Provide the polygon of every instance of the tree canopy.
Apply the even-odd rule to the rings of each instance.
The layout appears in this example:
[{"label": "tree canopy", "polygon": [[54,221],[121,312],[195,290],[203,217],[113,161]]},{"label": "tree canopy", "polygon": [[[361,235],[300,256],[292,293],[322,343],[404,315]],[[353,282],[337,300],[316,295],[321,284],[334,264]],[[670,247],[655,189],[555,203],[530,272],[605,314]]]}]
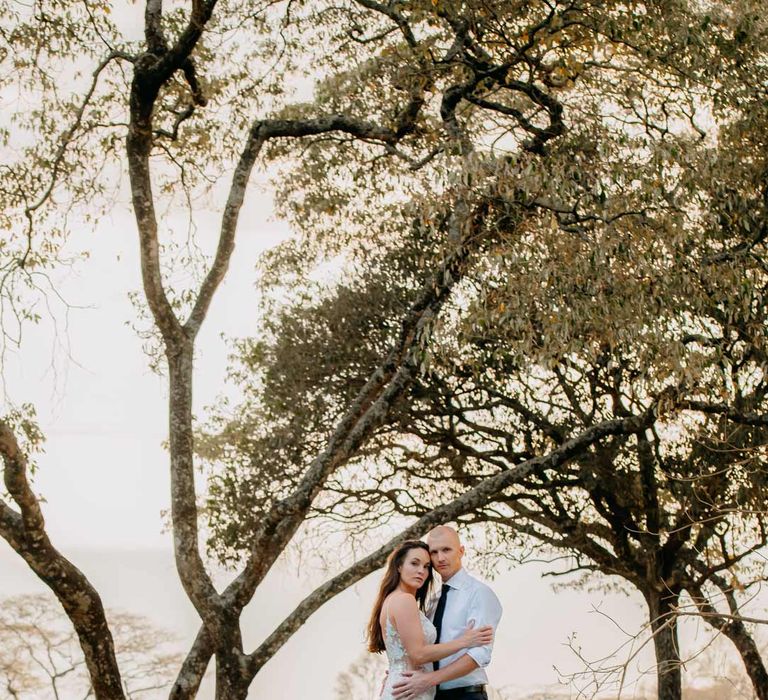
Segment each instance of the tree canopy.
[{"label": "tree canopy", "polygon": [[[243,649],[239,615],[277,559],[310,517],[324,514],[377,528],[393,513],[409,518],[401,538],[419,535],[444,520],[476,521],[573,552],[584,566],[621,575],[645,593],[656,630],[660,697],[681,697],[673,608],[684,590],[707,610],[706,590],[763,543],[764,313],[766,23],[758,2],[373,1],[248,3],[210,0],[144,3],[141,36],[125,28],[137,7],[87,1],[76,6],[48,0],[23,9],[8,0],[3,5],[3,94],[21,97],[12,113],[24,141],[16,147],[2,206],[14,243],[0,248],[4,268],[23,280],[33,250],[46,265],[59,260],[62,212],[94,212],[105,206],[127,170],[140,253],[144,308],[153,328],[156,356],[169,381],[169,443],[174,545],[181,583],[201,618],[201,627],[172,691],[173,698],[193,697],[211,658],[216,657],[217,698],[244,698],[254,676],[319,605],[380,565],[393,542],[351,563],[310,595],[254,651]],[[298,233],[260,262],[259,281],[264,299],[258,337],[241,341],[232,377],[244,392],[243,404],[212,416],[207,434],[194,436],[192,414],[196,338],[227,270],[256,164],[269,164],[280,212]],[[97,592],[50,541],[12,424],[1,422],[0,441],[8,499],[0,503],[0,532],[55,592],[78,631],[97,698],[123,698],[109,627]],[[240,567],[225,590],[216,589],[201,552],[195,457],[212,465],[207,509],[214,551]],[[189,230],[179,232],[172,218],[183,210]],[[4,286],[6,303],[16,303],[12,286]]]},{"label": "tree canopy", "polygon": [[[466,521],[491,524],[513,546],[521,534],[575,555],[576,567],[622,576],[644,593],[655,626],[661,696],[677,697],[681,691],[673,611],[683,590],[704,609],[710,604],[706,586],[726,595],[763,577],[762,566],[744,567],[765,543],[764,378],[766,183],[764,86],[766,59],[755,43],[767,28],[751,7],[709,7],[697,14],[686,4],[540,7],[531,17],[511,2],[491,13],[486,4],[460,16],[468,21],[457,152],[445,149],[418,168],[432,183],[414,178],[407,197],[380,203],[354,191],[364,166],[377,178],[376,164],[352,153],[341,159],[323,143],[307,153],[336,188],[301,164],[282,197],[313,238],[288,244],[269,261],[275,301],[266,314],[268,335],[239,343],[236,378],[256,377],[250,397],[228,421],[226,411],[205,446],[229,467],[215,477],[211,501],[215,527],[214,545],[224,557],[236,556],[240,534],[254,526],[272,461],[286,480],[329,430],[350,393],[364,382],[388,338],[397,337],[399,314],[452,234],[451,215],[481,213],[493,241],[471,267],[433,329],[421,361],[422,374],[363,452],[328,482],[315,510],[372,530],[394,515],[419,517],[496,475],[503,475],[609,421],[653,415],[638,432],[636,423],[564,465],[538,468],[507,482],[462,516]],[[326,257],[339,256],[338,239],[357,227],[374,234],[398,216],[400,236],[348,243],[333,284],[309,274],[318,251],[315,234]],[[765,687],[765,669],[744,629],[729,628],[721,616],[718,623],[751,665],[756,688]],[[293,302],[284,304],[282,279],[304,278]],[[522,87],[508,77],[519,69],[542,94]],[[444,124],[412,137],[451,132]],[[451,14],[438,2],[435,24]]]}]

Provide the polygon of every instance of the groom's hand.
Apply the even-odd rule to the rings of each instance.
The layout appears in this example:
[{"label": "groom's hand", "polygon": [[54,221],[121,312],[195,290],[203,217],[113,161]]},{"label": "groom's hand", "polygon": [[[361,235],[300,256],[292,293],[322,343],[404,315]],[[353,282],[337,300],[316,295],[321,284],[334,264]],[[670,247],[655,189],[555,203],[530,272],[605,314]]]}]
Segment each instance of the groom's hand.
[{"label": "groom's hand", "polygon": [[393,685],[393,696],[399,700],[407,700],[418,696],[433,686],[433,684],[430,679],[431,674],[420,671],[405,671],[401,674],[403,678]]}]

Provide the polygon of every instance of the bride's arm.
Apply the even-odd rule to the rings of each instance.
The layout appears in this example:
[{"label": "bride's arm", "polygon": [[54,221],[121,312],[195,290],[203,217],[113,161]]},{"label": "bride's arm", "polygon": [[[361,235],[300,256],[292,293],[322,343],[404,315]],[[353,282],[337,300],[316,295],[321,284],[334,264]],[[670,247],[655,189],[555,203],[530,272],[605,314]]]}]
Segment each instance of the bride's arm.
[{"label": "bride's arm", "polygon": [[424,635],[419,613],[418,605],[415,598],[409,595],[397,595],[390,600],[388,612],[393,620],[406,651],[412,663],[416,665],[421,665],[442,659],[464,649],[489,642],[492,637],[492,628],[488,627],[466,630],[464,634],[455,640],[436,644],[427,644]]}]

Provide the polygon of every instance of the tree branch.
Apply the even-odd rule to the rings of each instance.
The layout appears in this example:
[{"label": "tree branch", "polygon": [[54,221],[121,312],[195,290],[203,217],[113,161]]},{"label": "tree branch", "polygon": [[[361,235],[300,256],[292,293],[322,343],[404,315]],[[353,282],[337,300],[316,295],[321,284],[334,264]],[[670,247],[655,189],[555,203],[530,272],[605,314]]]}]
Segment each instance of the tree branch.
[{"label": "tree branch", "polygon": [[125,700],[112,637],[100,597],[83,573],[53,547],[44,528],[44,521],[38,500],[30,488],[27,478],[27,462],[10,427],[0,419],[0,455],[3,459],[6,488],[21,509],[21,514],[16,513],[4,503],[0,503],[0,534],[25,561],[35,573],[56,595],[77,632],[97,700]]},{"label": "tree branch", "polygon": [[739,411],[725,404],[711,404],[703,401],[689,400],[682,400],[676,405],[683,409],[697,411],[712,415],[722,415],[733,422],[745,425],[760,426],[768,426],[768,414],[761,414],[753,412],[745,412]]},{"label": "tree branch", "polygon": [[554,469],[581,453],[600,440],[610,435],[640,432],[653,419],[654,413],[653,408],[643,416],[607,421],[586,430],[547,455],[531,459],[503,473],[484,479],[476,486],[450,502],[431,510],[381,548],[313,591],[248,658],[247,669],[252,678],[261,667],[309,617],[316,610],[326,601],[379,567],[396,544],[406,539],[420,536],[436,525],[454,520],[486,504],[495,496],[533,471],[540,469]]},{"label": "tree branch", "polygon": [[20,509],[21,517],[26,536],[41,539],[45,537],[44,528],[44,521],[38,499],[31,490],[26,474],[27,462],[10,427],[4,421],[0,419],[0,454],[4,462],[4,482],[7,490]]},{"label": "tree branch", "polygon": [[150,52],[158,55],[167,52],[167,43],[162,28],[162,8],[163,0],[147,0],[145,10],[145,41]]},{"label": "tree branch", "polygon": [[191,700],[195,698],[214,651],[213,641],[204,624],[202,625],[185,659],[169,694],[169,700]]},{"label": "tree branch", "polygon": [[224,278],[234,249],[237,224],[251,172],[265,139],[257,128],[251,135],[241,155],[234,173],[222,219],[219,240],[214,260],[200,288],[195,304],[185,325],[185,329],[189,337],[194,337],[202,324],[216,290]]}]

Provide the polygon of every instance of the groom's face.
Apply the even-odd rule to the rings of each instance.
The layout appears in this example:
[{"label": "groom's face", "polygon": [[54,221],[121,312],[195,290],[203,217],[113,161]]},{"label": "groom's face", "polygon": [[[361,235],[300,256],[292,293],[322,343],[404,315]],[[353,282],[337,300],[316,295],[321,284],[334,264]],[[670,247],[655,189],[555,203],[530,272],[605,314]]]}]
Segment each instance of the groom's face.
[{"label": "groom's face", "polygon": [[434,569],[439,573],[442,579],[446,581],[461,569],[464,550],[456,533],[447,529],[429,533],[428,544],[430,551],[430,555]]}]

